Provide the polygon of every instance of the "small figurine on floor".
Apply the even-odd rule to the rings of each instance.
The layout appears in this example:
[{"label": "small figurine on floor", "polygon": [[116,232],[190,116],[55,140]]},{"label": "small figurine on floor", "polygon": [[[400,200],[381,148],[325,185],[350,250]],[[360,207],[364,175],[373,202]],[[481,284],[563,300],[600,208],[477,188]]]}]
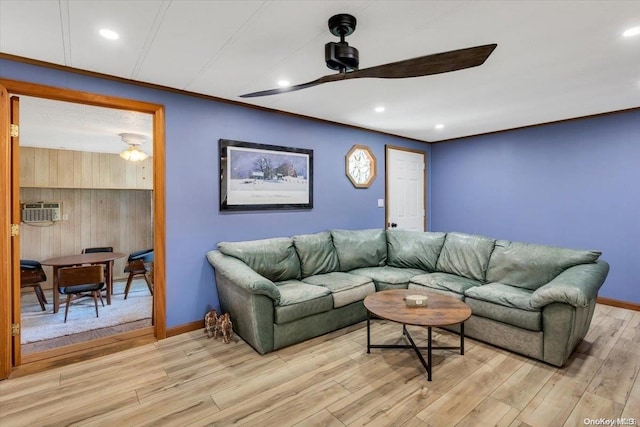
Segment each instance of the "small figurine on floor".
[{"label": "small figurine on floor", "polygon": [[212,310],[207,312],[204,319],[205,327],[204,331],[208,336],[210,338],[215,337],[218,326],[219,320],[216,310]]},{"label": "small figurine on floor", "polygon": [[229,313],[225,313],[219,317],[215,337],[219,333],[222,338],[223,343],[227,344],[231,341],[233,334],[232,324]]}]

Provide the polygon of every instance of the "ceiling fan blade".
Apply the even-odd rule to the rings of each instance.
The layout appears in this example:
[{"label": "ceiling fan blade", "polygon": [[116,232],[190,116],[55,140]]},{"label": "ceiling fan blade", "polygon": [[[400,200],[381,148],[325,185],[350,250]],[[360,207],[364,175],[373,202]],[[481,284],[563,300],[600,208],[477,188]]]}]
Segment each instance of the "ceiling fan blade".
[{"label": "ceiling fan blade", "polygon": [[346,79],[361,78],[402,78],[417,77],[449,72],[478,66],[483,64],[497,46],[497,44],[485,45],[445,52],[396,62],[368,68],[347,73],[344,78]]},{"label": "ceiling fan blade", "polygon": [[266,96],[295,91],[311,87],[325,83],[345,79],[345,73],[340,73],[338,74],[327,75],[313,81],[297,85],[262,91],[250,93],[248,94],[240,95],[241,98],[248,98]]},{"label": "ceiling fan blade", "polygon": [[478,66],[483,64],[498,44],[485,45],[434,54],[349,72],[327,75],[313,81],[297,85],[240,95],[241,98],[258,97],[290,92],[311,87],[325,83],[347,79],[362,78],[388,78],[386,79],[417,77],[449,72]]}]

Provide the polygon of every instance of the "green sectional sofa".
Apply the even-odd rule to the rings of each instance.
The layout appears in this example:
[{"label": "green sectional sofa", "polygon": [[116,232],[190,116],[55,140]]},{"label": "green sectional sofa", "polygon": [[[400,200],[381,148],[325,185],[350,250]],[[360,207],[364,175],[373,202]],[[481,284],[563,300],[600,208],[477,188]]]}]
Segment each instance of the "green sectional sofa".
[{"label": "green sectional sofa", "polygon": [[609,265],[599,258],[601,252],[570,249],[500,240],[469,234],[374,229],[370,230],[334,230],[311,234],[241,242],[222,242],[206,255],[215,271],[217,289],[222,311],[230,313],[236,333],[262,354],[365,320],[366,312],[362,301],[368,295],[380,290],[401,288],[420,289],[443,293],[462,300],[471,307],[473,315],[465,324],[465,335],[561,367],[588,331],[595,307],[596,296],[608,273]]}]

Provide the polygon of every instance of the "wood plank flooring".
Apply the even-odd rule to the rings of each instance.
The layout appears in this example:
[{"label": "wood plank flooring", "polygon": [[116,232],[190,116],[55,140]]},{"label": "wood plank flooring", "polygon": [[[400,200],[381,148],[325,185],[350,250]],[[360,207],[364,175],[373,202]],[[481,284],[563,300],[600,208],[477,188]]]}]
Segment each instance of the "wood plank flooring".
[{"label": "wood plank flooring", "polygon": [[143,319],[141,320],[99,329],[79,333],[35,342],[22,344],[21,350],[23,357],[29,355],[75,344],[86,342],[116,335],[144,328],[151,327],[152,323],[151,319]]},{"label": "wood plank flooring", "polygon": [[[365,322],[262,356],[237,337],[231,344],[207,338],[202,329],[98,358],[0,382],[0,426],[58,426],[64,425],[103,426],[121,425],[136,426],[359,426],[363,425],[416,427],[485,426],[584,426],[586,420],[634,418],[636,426],[640,421],[640,312],[598,304],[591,329],[566,366],[560,369],[469,339],[465,343],[465,356],[446,350],[434,351],[433,382],[427,382],[425,372],[411,350],[374,350],[366,354],[366,327]],[[372,323],[372,343],[402,341],[400,326],[385,320]],[[439,330],[433,334],[439,345],[455,345],[459,337]],[[427,338],[423,329],[410,328],[414,338]]]}]

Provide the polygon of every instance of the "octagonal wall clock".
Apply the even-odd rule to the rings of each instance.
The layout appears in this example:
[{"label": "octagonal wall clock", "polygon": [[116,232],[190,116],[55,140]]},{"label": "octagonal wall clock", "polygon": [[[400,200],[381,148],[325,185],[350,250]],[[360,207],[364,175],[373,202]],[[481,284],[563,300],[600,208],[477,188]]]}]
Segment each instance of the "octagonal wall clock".
[{"label": "octagonal wall clock", "polygon": [[376,175],[376,159],[369,147],[362,145],[354,145],[345,156],[345,171],[348,178],[356,188],[368,188],[375,179]]}]

